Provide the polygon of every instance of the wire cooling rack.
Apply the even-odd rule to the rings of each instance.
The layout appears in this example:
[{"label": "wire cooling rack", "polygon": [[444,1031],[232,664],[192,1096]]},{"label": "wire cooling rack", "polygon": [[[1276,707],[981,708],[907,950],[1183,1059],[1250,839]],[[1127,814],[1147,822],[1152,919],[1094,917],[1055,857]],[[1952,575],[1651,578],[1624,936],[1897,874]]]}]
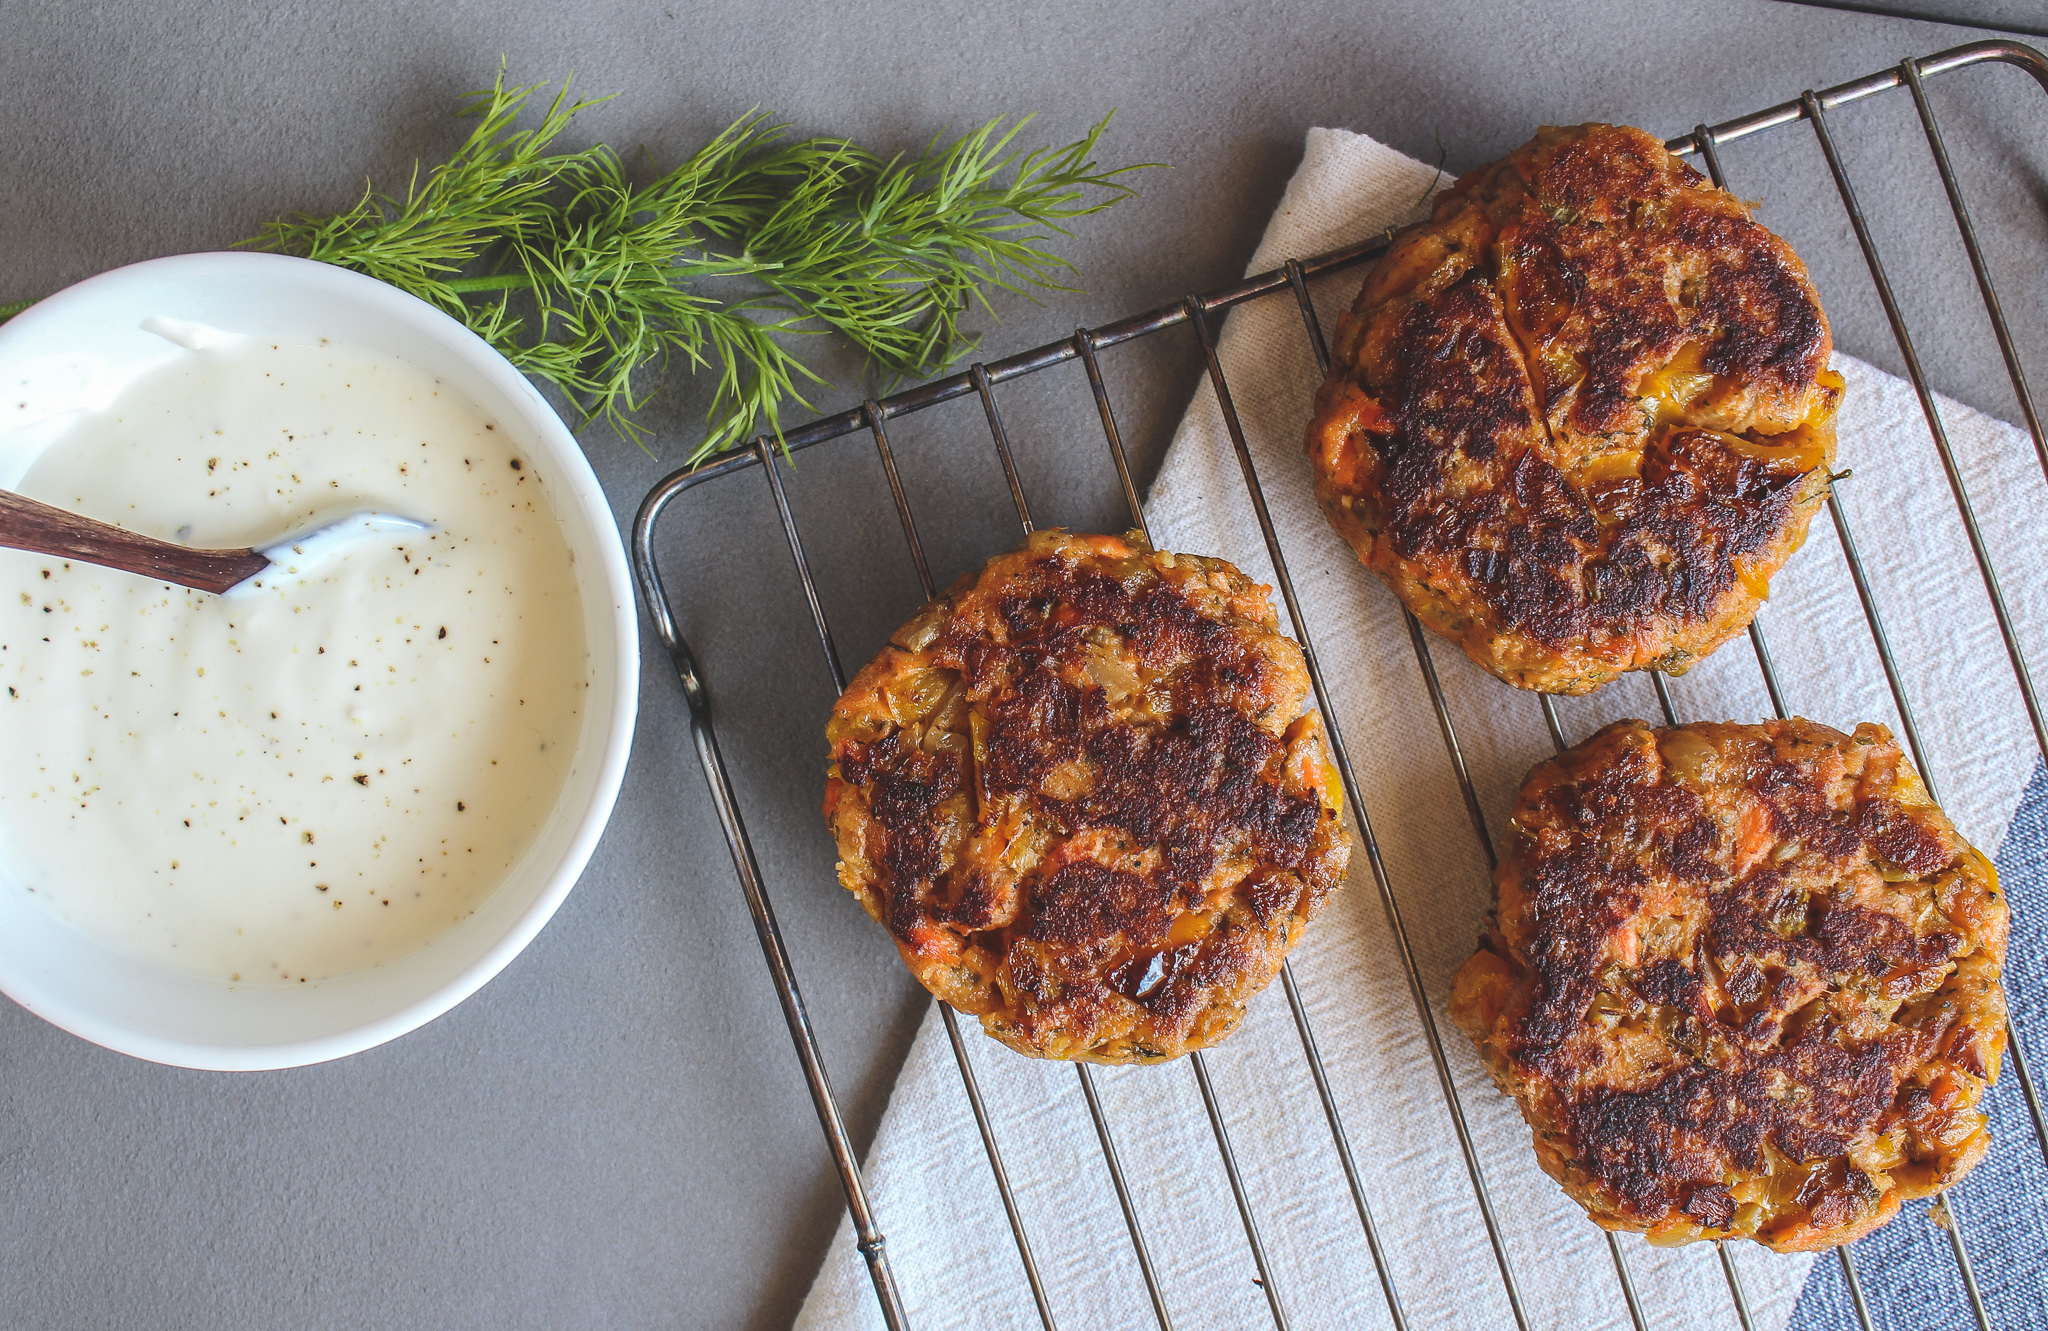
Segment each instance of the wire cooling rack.
[{"label": "wire cooling rack", "polygon": [[[1022,529],[1034,526],[993,390],[1002,383],[1078,360],[1085,373],[1133,525],[1144,531],[1145,519],[1097,352],[1184,324],[1193,329],[1290,619],[1297,631],[1367,862],[1403,962],[1410,993],[1513,1316],[1523,1331],[1531,1325],[1431,1005],[1373,829],[1218,354],[1212,314],[1257,301],[1295,301],[1317,363],[1327,371],[1329,351],[1307,288],[1309,279],[1368,263],[1387,248],[1384,237],[1252,278],[889,396],[786,433],[791,452],[860,433],[871,435],[925,596],[937,592],[888,438],[888,421],[957,399],[978,396]],[[2026,70],[2048,96],[2048,57],[2017,42],[1985,41],[1952,49],[1667,141],[1670,151],[1699,158],[1716,185],[1726,186],[1718,150],[1729,143],[1804,122],[1817,138],[1923,411],[1989,600],[2038,746],[2048,758],[2048,726],[1989,552],[1908,328],[1831,131],[1831,112],[1879,94],[1905,89],[1914,103],[2044,474],[2048,474],[2048,442],[1923,80],[2000,62]],[[842,1182],[857,1241],[888,1327],[909,1325],[889,1259],[715,735],[709,694],[663,583],[652,540],[665,508],[684,491],[758,467],[766,480],[833,680],[842,691],[847,680],[776,464],[776,442],[764,437],[666,477],[645,496],[633,525],[632,554],[639,585],[689,705],[692,735],[824,1135]],[[1291,965],[1280,978],[1329,1129],[1334,1162],[1341,1167],[1395,1327],[1409,1323]],[[939,1009],[1041,1323],[1055,1327],[1044,1283],[954,1011]],[[1909,747],[1931,792],[1937,783],[1847,516],[1831,495],[1827,506]],[[1188,1055],[1275,1326],[1290,1325],[1203,1056]],[[1164,1295],[1089,1064],[1074,1065],[1159,1326],[1172,1327]],[[1406,627],[1484,859],[1496,862],[1481,807],[1432,658],[1433,644],[1411,613]],[[1965,1227],[1951,1206],[1945,1232],[1974,1323],[1991,1331]],[[2008,1058],[2024,1094],[2039,1149],[2048,1157],[2048,1130],[2018,1031],[2012,1031]],[[1639,1331],[1647,1325],[1624,1249],[1611,1233],[1607,1243],[1630,1319]],[[1775,714],[1788,714],[1761,622],[1751,624],[1750,641]],[[1739,1272],[1725,1249],[1719,1253],[1734,1319],[1747,1331],[1754,1323]],[[1852,1247],[1834,1250],[1863,1331],[1872,1328]],[[1663,675],[1652,676],[1666,723],[1680,721]],[[1540,702],[1554,745],[1567,746],[1552,700]]]}]

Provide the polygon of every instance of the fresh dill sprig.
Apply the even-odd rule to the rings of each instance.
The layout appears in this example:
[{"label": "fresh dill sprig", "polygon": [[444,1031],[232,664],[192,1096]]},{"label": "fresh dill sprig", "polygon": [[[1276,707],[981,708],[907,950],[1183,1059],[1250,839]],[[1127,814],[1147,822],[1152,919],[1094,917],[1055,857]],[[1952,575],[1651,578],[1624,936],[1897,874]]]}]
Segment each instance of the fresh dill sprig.
[{"label": "fresh dill sprig", "polygon": [[718,377],[704,435],[691,461],[764,432],[780,436],[783,409],[821,379],[790,348],[791,335],[837,331],[861,347],[874,371],[890,380],[938,373],[974,347],[960,320],[976,304],[987,310],[989,291],[1062,290],[1073,266],[1043,246],[1070,223],[1133,193],[1121,177],[1142,167],[1099,168],[1094,156],[1108,117],[1072,144],[1025,153],[1013,144],[1029,120],[996,119],[947,144],[936,137],[919,156],[883,159],[846,140],[792,139],[758,113],[742,117],[669,173],[638,184],[608,146],[555,151],[574,114],[606,99],[575,99],[565,83],[533,129],[514,129],[523,107],[547,84],[506,85],[502,70],[493,88],[473,95],[464,111],[478,122],[458,151],[395,196],[368,189],[354,207],[333,216],[280,218],[246,244],[345,266],[399,286],[459,318],[524,371],[555,384],[592,420],[602,418],[645,446],[646,428],[635,421],[659,367],[674,359]]}]

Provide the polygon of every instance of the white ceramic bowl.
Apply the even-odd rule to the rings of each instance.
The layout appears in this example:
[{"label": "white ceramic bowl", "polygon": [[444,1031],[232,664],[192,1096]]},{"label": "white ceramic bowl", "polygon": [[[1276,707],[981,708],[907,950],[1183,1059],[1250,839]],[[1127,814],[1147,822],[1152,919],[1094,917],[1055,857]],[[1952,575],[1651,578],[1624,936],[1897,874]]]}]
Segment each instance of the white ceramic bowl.
[{"label": "white ceramic bowl", "polygon": [[[0,992],[71,1033],[132,1056],[193,1068],[243,1070],[296,1066],[346,1056],[399,1036],[437,1017],[480,988],[538,934],[579,877],[610,814],[626,765],[637,700],[637,621],[629,572],[617,525],[574,436],[524,376],[459,322],[389,285],[329,265],[275,255],[214,252],[165,258],[111,271],[64,290],[0,326],[0,384],[35,383],[38,401],[87,411],[102,406],[141,371],[182,353],[139,325],[148,316],[165,316],[257,336],[311,343],[323,337],[388,353],[440,378],[511,429],[517,445],[540,463],[575,563],[590,655],[591,698],[570,776],[529,851],[471,917],[421,950],[374,970],[308,986],[230,986],[112,951],[60,920],[18,891],[0,890]],[[70,414],[38,409],[38,420],[0,436],[0,488],[13,487]]]}]

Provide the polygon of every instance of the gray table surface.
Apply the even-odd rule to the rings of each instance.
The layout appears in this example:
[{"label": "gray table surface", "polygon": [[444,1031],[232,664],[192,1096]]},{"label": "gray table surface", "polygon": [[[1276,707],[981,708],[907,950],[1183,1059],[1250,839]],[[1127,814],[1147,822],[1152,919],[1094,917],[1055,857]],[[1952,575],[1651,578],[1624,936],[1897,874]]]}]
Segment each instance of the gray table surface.
[{"label": "gray table surface", "polygon": [[[225,246],[287,210],[332,210],[453,146],[456,95],[488,82],[501,56],[515,80],[565,76],[619,99],[581,117],[574,132],[671,162],[748,107],[890,150],[1005,112],[1042,112],[1030,134],[1063,141],[1115,106],[1107,157],[1172,163],[1142,180],[1143,197],[1082,224],[1070,245],[1087,293],[1001,302],[987,345],[1006,353],[1239,276],[1313,125],[1346,125],[1458,171],[1513,148],[1539,123],[1609,118],[1677,134],[1983,34],[1746,0],[1388,0],[1355,4],[1185,0],[951,6],[790,0],[237,4],[222,1],[39,4],[8,0],[0,46],[0,300],[36,295],[126,261]],[[648,653],[635,753],[615,818],[580,885],[538,940],[479,995],[412,1036],[329,1066],[242,1076],[165,1069],[101,1050],[0,1002],[0,1322],[10,1327],[781,1326],[794,1317],[842,1206],[662,658]],[[854,1134],[868,1142],[924,1004],[883,936],[836,885],[816,805],[830,692],[763,488],[741,481],[685,499],[662,547],[711,680],[745,808]],[[2001,416],[2016,412],[1905,97],[1842,119],[1841,132],[1937,386]],[[2048,380],[2048,317],[2038,299],[2048,176],[2048,110],[2021,75],[2001,69],[1940,84],[1941,106],[2036,379]],[[870,449],[856,444],[806,453],[791,482],[845,654],[863,660],[919,598]],[[1895,370],[1900,361],[1807,132],[1728,151],[1730,175],[1812,262],[1844,348]],[[897,444],[941,582],[1014,541],[1007,499],[972,402],[905,422]],[[1006,389],[1003,400],[1040,522],[1115,528],[1119,511],[1078,370]],[[1183,334],[1114,355],[1110,369],[1142,476],[1153,473],[1199,371]],[[595,429],[586,446],[621,520],[694,442],[703,389],[682,379],[653,407],[653,455]],[[2035,0],[1948,0],[1937,8],[2038,25]],[[828,359],[837,381],[815,404],[833,410],[858,401],[857,365]]]}]

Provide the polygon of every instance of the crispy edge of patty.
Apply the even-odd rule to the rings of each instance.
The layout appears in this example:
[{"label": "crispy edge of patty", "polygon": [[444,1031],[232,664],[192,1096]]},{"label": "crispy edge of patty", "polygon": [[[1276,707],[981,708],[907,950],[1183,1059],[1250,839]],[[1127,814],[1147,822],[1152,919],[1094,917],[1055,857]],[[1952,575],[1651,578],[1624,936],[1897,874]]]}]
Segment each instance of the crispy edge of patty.
[{"label": "crispy edge of patty", "polygon": [[1656,1243],[1748,1236],[1778,1251],[1810,1251],[1849,1242],[1891,1220],[1902,1202],[1956,1183],[1989,1148],[1980,1098],[1997,1077],[2006,1039],[2001,971],[2009,919],[1994,868],[1953,829],[1883,726],[1860,724],[1852,736],[1799,719],[1758,725],[1704,724],[1662,729],[1621,721],[1531,772],[1515,805],[1513,846],[1497,872],[1498,914],[1454,982],[1450,1011],[1531,1126],[1539,1163],[1605,1228],[1644,1232]]},{"label": "crispy edge of patty", "polygon": [[1629,669],[1683,670],[1744,629],[1827,494],[1840,381],[1825,369],[1831,340],[1810,281],[1791,248],[1639,130],[1595,125],[1546,130],[1510,157],[1467,175],[1438,201],[1432,220],[1399,235],[1340,323],[1334,358],[1307,435],[1318,499],[1335,530],[1426,624],[1508,683],[1551,693],[1586,693]]},{"label": "crispy edge of patty", "polygon": [[1279,633],[1267,592],[1224,561],[1153,551],[1140,540],[1042,531],[921,610],[849,686],[834,710],[825,812],[841,851],[840,880],[890,932],[911,972],[937,997],[981,1019],[989,1034],[1027,1055],[1111,1063],[1154,1062],[1214,1043],[1241,1022],[1246,1001],[1267,983],[1344,872],[1349,852],[1320,715],[1299,710],[1309,691],[1299,647]]}]

